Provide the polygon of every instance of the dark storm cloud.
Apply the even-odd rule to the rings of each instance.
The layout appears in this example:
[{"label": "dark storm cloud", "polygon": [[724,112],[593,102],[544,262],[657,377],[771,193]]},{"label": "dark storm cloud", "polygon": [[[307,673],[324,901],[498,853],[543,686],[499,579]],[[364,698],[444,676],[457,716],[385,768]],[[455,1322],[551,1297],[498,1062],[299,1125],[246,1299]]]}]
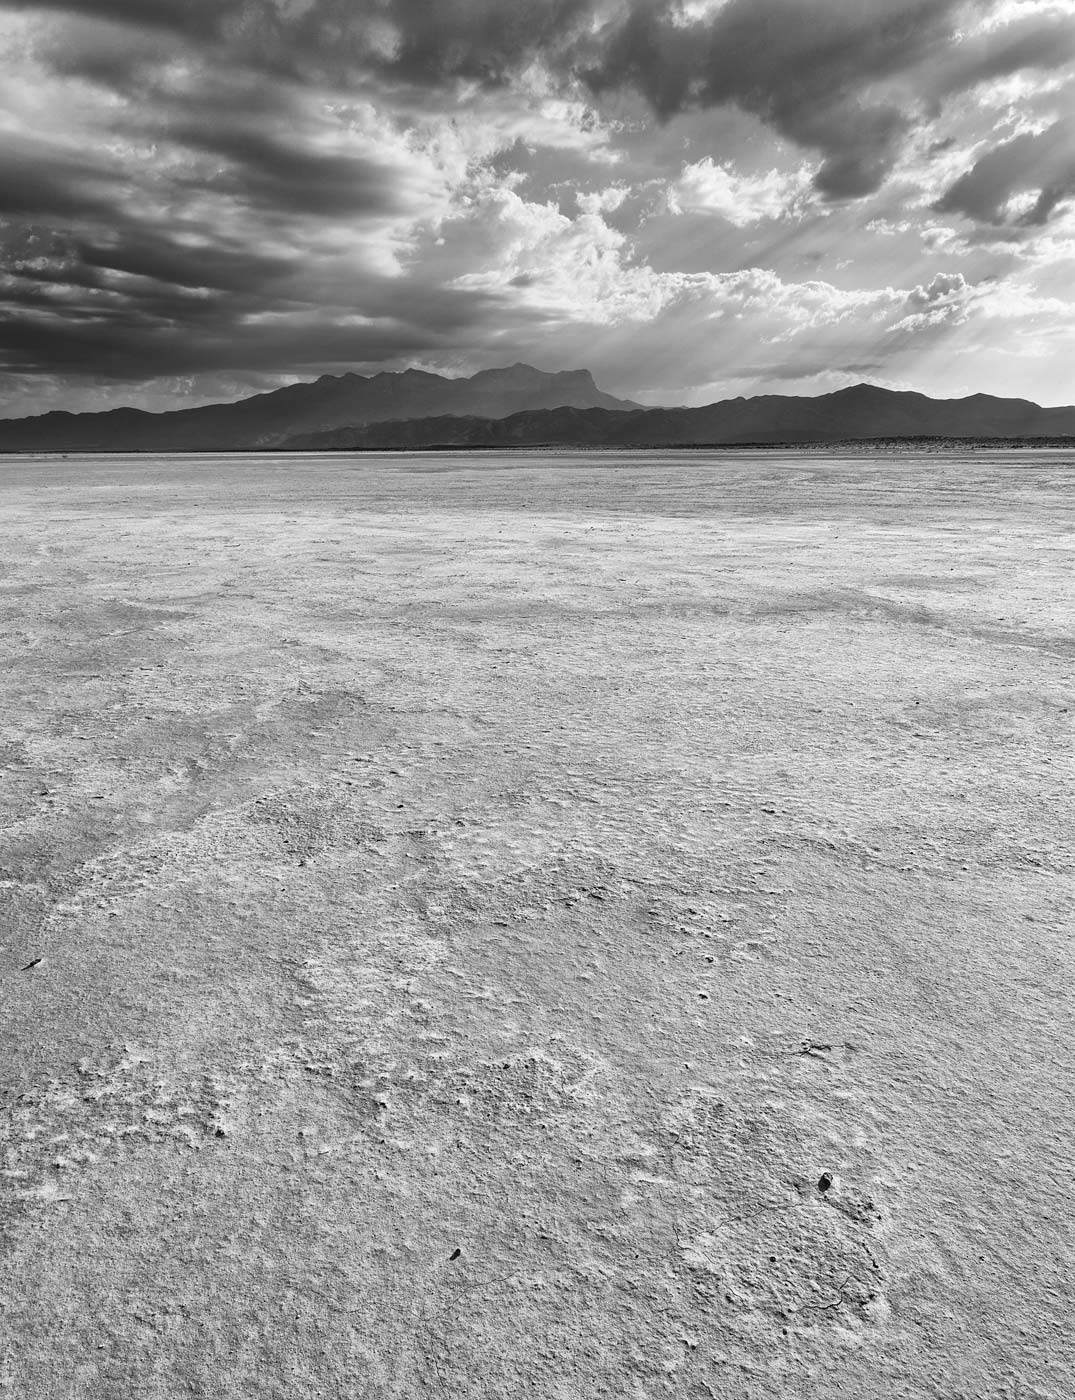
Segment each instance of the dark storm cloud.
[{"label": "dark storm cloud", "polygon": [[[462,330],[485,321],[490,313],[490,297],[415,285],[402,293],[390,283],[367,288],[361,317],[349,318],[343,306],[327,317],[323,306],[262,287],[253,292],[220,291],[198,296],[189,289],[145,279],[126,280],[118,287],[111,286],[90,268],[81,263],[68,269],[18,268],[0,280],[0,369],[32,364],[35,370],[82,368],[98,377],[139,380],[152,375],[216,369],[329,367],[451,346]],[[53,314],[28,318],[18,314],[29,307]],[[72,301],[64,294],[69,290],[85,293]]]},{"label": "dark storm cloud", "polygon": [[[78,33],[66,47],[62,30],[52,41],[56,65],[119,85],[143,82],[146,28],[201,46],[206,64],[223,63],[246,83],[245,97],[252,100],[251,74],[286,75],[301,82],[347,84],[376,80],[440,90],[464,80],[495,90],[538,61],[559,82],[582,83],[597,99],[626,89],[639,92],[663,121],[686,111],[733,105],[761,119],[786,138],[821,155],[815,186],[829,198],[861,198],[880,187],[919,115],[916,104],[1021,68],[1056,66],[1075,55],[1075,25],[1041,15],[966,42],[957,27],[969,15],[990,10],[989,0],[730,0],[708,18],[686,21],[676,0],[436,0],[323,0],[293,6],[282,0],[71,0],[0,0],[0,6],[91,16],[128,26],[129,40],[116,39],[103,53]],[[884,86],[913,74],[915,79],[897,93],[884,94]],[[252,161],[252,169],[264,178],[265,162]],[[271,200],[276,181],[260,193]]]},{"label": "dark storm cloud", "polygon": [[345,88],[379,75],[435,88],[463,77],[489,86],[506,80],[542,52],[573,11],[588,12],[593,0],[537,0],[520,11],[504,0],[353,0],[243,0],[0,0],[0,9],[35,12],[54,21],[37,39],[40,57],[66,76],[83,76],[123,92],[154,96],[153,64],[176,56],[199,63],[204,74],[227,74],[237,101],[288,101],[287,91],[265,86],[257,94],[257,79],[284,80],[319,88],[327,84]]},{"label": "dark storm cloud", "polygon": [[[644,102],[661,123],[683,117],[677,130],[720,107],[748,114],[817,158],[816,187],[828,199],[859,199],[881,186],[922,112],[936,114],[948,94],[1025,68],[1052,69],[1075,56],[1075,25],[1039,16],[975,35],[973,19],[992,8],[991,0],[730,0],[706,18],[688,19],[672,0],[2,0],[0,10],[36,13],[31,52],[98,122],[83,150],[73,124],[68,146],[26,140],[0,149],[0,367],[124,379],[206,370],[301,371],[476,345],[538,313],[488,292],[448,288],[449,277],[482,269],[482,230],[460,218],[460,258],[451,259],[452,236],[413,232],[429,204],[447,198],[402,136],[418,113],[449,116],[457,99],[484,93],[494,115],[540,71],[539,90],[640,111]],[[1002,224],[1012,194],[1035,194],[1022,222],[1043,222],[1072,187],[1061,134],[1017,139],[987,155],[947,193],[941,207]],[[530,171],[529,198],[568,197],[586,179],[586,152],[535,151],[525,143],[487,168]],[[379,135],[367,141],[340,111],[368,103]],[[394,278],[362,270],[365,247],[375,248],[368,265],[384,270],[398,256],[407,271]],[[638,183],[626,140],[617,176]],[[659,183],[672,168],[671,154],[647,175]],[[639,209],[624,204],[624,230]],[[535,275],[522,268],[515,289]]]},{"label": "dark storm cloud", "polygon": [[[505,84],[526,65],[539,58],[548,64],[570,53],[571,42],[603,7],[594,0],[527,0],[523,3],[507,3],[501,0],[399,0],[354,4],[344,0],[317,0],[300,20],[284,30],[298,55],[332,69],[334,48],[337,65],[341,58],[367,64],[396,80],[434,87],[460,78],[493,87]],[[370,44],[370,23],[380,21],[387,42]],[[325,44],[326,34],[337,42],[331,47]]]},{"label": "dark storm cloud", "polygon": [[[707,18],[686,22],[676,0],[537,0],[521,6],[499,0],[391,0],[356,4],[351,0],[316,0],[300,19],[247,30],[253,54],[322,75],[370,71],[388,79],[435,87],[463,79],[496,88],[538,59],[557,78],[581,83],[597,98],[629,89],[640,93],[662,121],[691,110],[733,105],[763,120],[784,137],[822,156],[815,187],[830,198],[861,198],[880,187],[924,108],[949,93],[1026,68],[1055,68],[1075,56],[1075,22],[1038,15],[966,42],[959,26],[969,17],[992,9],[988,0],[731,0]],[[381,45],[371,43],[373,20],[383,25]],[[884,96],[884,85],[904,83],[896,95]]]},{"label": "dark storm cloud", "polygon": [[597,94],[624,87],[637,88],[664,119],[691,108],[734,104],[764,120],[786,137],[823,155],[815,185],[830,197],[860,197],[880,187],[914,118],[904,107],[869,94],[870,85],[911,70],[940,45],[952,41],[959,0],[866,0],[850,5],[844,0],[731,0],[710,19],[687,25],[675,22],[673,6],[664,0],[636,4],[600,59],[584,76]]},{"label": "dark storm cloud", "polygon": [[191,246],[134,225],[101,231],[96,241],[48,231],[0,228],[0,372],[88,375],[97,380],[143,380],[155,376],[231,370],[339,370],[347,365],[455,347],[460,335],[490,319],[493,299],[488,293],[452,289],[399,278],[368,276],[352,289],[330,275],[322,284],[300,252],[284,257],[210,244]]},{"label": "dark storm cloud", "polygon": [[178,244],[164,236],[139,230],[124,240],[80,242],[75,250],[82,266],[119,272],[189,288],[204,288],[236,292],[257,292],[296,268],[296,260],[249,250],[216,246],[196,247]]},{"label": "dark storm cloud", "polygon": [[36,266],[32,264],[15,263],[4,278],[3,291],[0,295],[0,301],[18,301],[19,297],[28,294],[27,289],[19,283],[37,283],[55,287],[67,287],[97,290],[104,285],[101,274],[93,268],[79,265],[61,266]]},{"label": "dark storm cloud", "polygon": [[137,289],[151,283],[187,290],[215,292],[253,297],[253,305],[272,295],[273,285],[301,270],[305,263],[297,253],[288,257],[205,241],[180,243],[164,232],[115,218],[106,226],[102,224],[92,237],[32,225],[0,222],[0,267],[8,277],[90,289],[111,289],[113,294],[137,296]]},{"label": "dark storm cloud", "polygon": [[[499,0],[317,0],[300,12],[274,6],[223,5],[219,29],[246,63],[316,81],[350,81],[363,74],[435,89],[464,79],[491,88],[501,87],[535,61],[562,80],[582,82],[597,97],[629,88],[640,93],[662,120],[692,109],[735,105],[767,122],[787,138],[822,155],[816,186],[829,197],[860,197],[879,187],[916,117],[902,102],[873,95],[870,86],[907,73],[953,43],[961,15],[989,8],[987,0],[775,0],[732,0],[708,18],[687,22],[674,0],[633,0],[620,4],[591,0],[535,0],[519,5]],[[984,47],[963,75],[953,68],[945,77],[950,89],[1056,55],[1040,28],[1027,23],[1001,53]]]},{"label": "dark storm cloud", "polygon": [[0,8],[24,12],[54,12],[172,32],[202,40],[215,37],[230,14],[241,8],[229,0],[4,0]]},{"label": "dark storm cloud", "polygon": [[[261,304],[264,288],[255,299],[241,293],[192,288],[143,277],[127,275],[115,276],[108,268],[96,268],[74,253],[65,260],[11,261],[0,285],[0,309],[9,312],[11,307],[34,305],[46,306],[67,322],[106,326],[118,342],[133,330],[212,324],[223,326],[239,323],[244,312],[254,310]],[[14,324],[6,314],[0,327],[0,356],[9,343]]]},{"label": "dark storm cloud", "polygon": [[332,216],[360,213],[389,213],[401,210],[396,173],[385,165],[355,156],[329,153],[305,148],[259,131],[247,129],[224,130],[181,126],[168,132],[171,139],[181,145],[222,157],[228,164],[224,172],[210,177],[209,186],[240,198],[244,202],[277,211]]},{"label": "dark storm cloud", "polygon": [[220,37],[242,19],[239,5],[88,3],[6,7],[64,12],[35,34],[37,56],[62,77],[83,76],[110,88],[125,100],[90,109],[107,117],[85,148],[27,140],[0,151],[0,366],[28,373],[84,373],[98,379],[135,379],[202,369],[280,368],[423,351],[473,314],[482,297],[443,297],[435,287],[386,307],[376,276],[361,279],[361,323],[342,331],[333,323],[347,314],[353,288],[324,285],[319,275],[319,237],[324,226],[353,220],[353,239],[360,244],[363,221],[398,213],[408,189],[405,175],[390,165],[338,145],[339,133],[295,87],[258,71],[236,40]]},{"label": "dark storm cloud", "polygon": [[[139,382],[157,376],[229,370],[278,372],[283,366],[295,372],[338,371],[353,365],[456,349],[449,332],[389,320],[352,325],[310,317],[303,323],[232,319],[213,308],[202,308],[199,314],[169,318],[135,314],[129,309],[113,315],[21,314],[28,304],[24,299],[5,299],[0,295],[4,323],[0,340],[0,372],[92,374],[96,379]],[[43,310],[41,299],[29,304]]]},{"label": "dark storm cloud", "polygon": [[[305,4],[290,4],[285,0],[0,0],[0,8],[65,15],[129,26],[132,31],[152,30],[205,48],[226,49],[232,60],[254,68],[319,81],[341,82],[371,72],[390,76],[393,80],[434,87],[460,78],[493,87],[504,84],[529,63],[569,49],[570,43],[604,6],[600,0],[529,0],[525,5],[509,0],[312,0]],[[68,52],[64,61],[71,68],[79,66],[78,53]],[[117,77],[122,69],[122,55],[117,55],[112,71]],[[129,49],[132,59],[139,53],[136,42]]]},{"label": "dark storm cloud", "polygon": [[[984,224],[1033,226],[1044,224],[1059,204],[1075,194],[1075,120],[1068,118],[1056,122],[1040,133],[1024,133],[986,153],[973,167],[950,187],[936,207],[941,212],[956,213]],[[1009,212],[1009,202],[1020,194],[1033,197],[1029,207],[1016,214]]]},{"label": "dark storm cloud", "polygon": [[0,146],[0,215],[28,218],[55,218],[77,220],[87,217],[110,217],[116,205],[122,180],[120,170],[99,162],[77,158],[52,144],[8,135]]}]

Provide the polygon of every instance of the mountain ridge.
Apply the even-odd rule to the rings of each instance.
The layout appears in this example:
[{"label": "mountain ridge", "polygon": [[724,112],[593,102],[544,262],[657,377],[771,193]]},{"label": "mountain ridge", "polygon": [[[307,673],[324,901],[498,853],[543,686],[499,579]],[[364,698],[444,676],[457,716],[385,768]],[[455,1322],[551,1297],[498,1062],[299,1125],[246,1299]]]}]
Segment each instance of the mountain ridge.
[{"label": "mountain ridge", "polygon": [[59,410],[30,418],[0,420],[0,451],[71,451],[416,450],[435,446],[482,447],[511,446],[646,447],[793,444],[921,438],[977,440],[1075,437],[1075,407],[1044,408],[1028,400],[976,393],[956,399],[934,399],[922,393],[859,383],[820,396],[764,395],[723,400],[696,408],[643,406],[602,393],[586,368],[548,373],[519,362],[456,379],[413,368],[365,377],[352,372],[291,385],[228,403],[156,413],[129,407],[82,415]]},{"label": "mountain ridge", "polygon": [[722,401],[697,408],[630,409],[612,414],[600,408],[565,408],[508,415],[498,420],[447,416],[384,422],[297,436],[283,445],[292,450],[403,450],[437,446],[484,447],[511,446],[647,447],[791,444],[925,438],[980,439],[1075,438],[1075,407],[1043,408],[1029,401],[977,394],[951,400],[937,400],[913,391],[894,391],[863,383],[817,397],[768,395]]},{"label": "mountain ridge", "polygon": [[587,369],[545,372],[517,361],[514,365],[481,371],[468,378],[451,378],[415,369],[364,376],[349,372],[341,376],[328,375],[225,403],[155,413],[129,407],[86,413],[55,410],[31,417],[0,420],[0,451],[207,451],[271,449],[296,435],[395,419],[420,418],[451,413],[494,419],[519,411],[564,407],[598,407],[611,411],[636,409],[639,405],[602,393]]}]

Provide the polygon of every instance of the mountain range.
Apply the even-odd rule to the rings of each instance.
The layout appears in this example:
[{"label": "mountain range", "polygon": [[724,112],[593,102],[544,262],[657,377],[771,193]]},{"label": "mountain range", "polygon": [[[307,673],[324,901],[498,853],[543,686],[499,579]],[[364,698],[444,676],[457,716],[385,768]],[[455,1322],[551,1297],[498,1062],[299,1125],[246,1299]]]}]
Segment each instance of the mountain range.
[{"label": "mountain range", "polygon": [[75,414],[59,411],[18,419],[0,419],[0,452],[27,451],[135,452],[142,451],[217,451],[279,448],[296,436],[346,427],[349,431],[377,421],[423,418],[440,415],[466,415],[494,421],[518,412],[567,407],[631,410],[639,405],[602,393],[587,370],[546,373],[521,363],[510,367],[482,371],[469,378],[450,378],[413,369],[365,377],[351,373],[293,385],[234,402],[154,414],[130,408]]},{"label": "mountain range", "polygon": [[157,414],[128,409],[79,414],[53,412],[31,418],[0,420],[0,451],[50,451],[402,450],[441,447],[650,447],[719,445],[810,444],[896,438],[1021,439],[1075,439],[1075,407],[1043,408],[1031,402],[979,394],[949,401],[862,384],[817,397],[763,396],[722,401],[698,408],[648,408],[602,393],[587,370],[546,373],[522,364],[455,379],[415,370],[366,376],[328,376],[231,403]]}]

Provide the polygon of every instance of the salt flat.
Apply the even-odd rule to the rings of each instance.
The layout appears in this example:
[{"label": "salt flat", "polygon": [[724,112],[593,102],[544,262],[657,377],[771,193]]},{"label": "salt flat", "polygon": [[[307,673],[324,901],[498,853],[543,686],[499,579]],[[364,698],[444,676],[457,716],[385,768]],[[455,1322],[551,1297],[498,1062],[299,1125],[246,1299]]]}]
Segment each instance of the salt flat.
[{"label": "salt flat", "polygon": [[0,460],[0,693],[3,829],[0,845],[0,1390],[17,1397],[586,1397],[1061,1397],[1075,1369],[1073,954],[1075,453],[725,454]]}]

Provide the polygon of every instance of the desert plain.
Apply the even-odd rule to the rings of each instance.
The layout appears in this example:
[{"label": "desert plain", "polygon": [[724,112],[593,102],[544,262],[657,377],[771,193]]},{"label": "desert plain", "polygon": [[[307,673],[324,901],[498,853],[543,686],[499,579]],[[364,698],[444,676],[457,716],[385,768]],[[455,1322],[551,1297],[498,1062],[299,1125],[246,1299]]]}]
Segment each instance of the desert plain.
[{"label": "desert plain", "polygon": [[1075,1058],[1072,1041],[1075,886],[1075,453],[1062,451],[846,452],[9,459],[0,462],[0,1394],[20,1400],[383,1400],[411,1397],[1044,1400],[1068,1395],[1075,1368]]}]

